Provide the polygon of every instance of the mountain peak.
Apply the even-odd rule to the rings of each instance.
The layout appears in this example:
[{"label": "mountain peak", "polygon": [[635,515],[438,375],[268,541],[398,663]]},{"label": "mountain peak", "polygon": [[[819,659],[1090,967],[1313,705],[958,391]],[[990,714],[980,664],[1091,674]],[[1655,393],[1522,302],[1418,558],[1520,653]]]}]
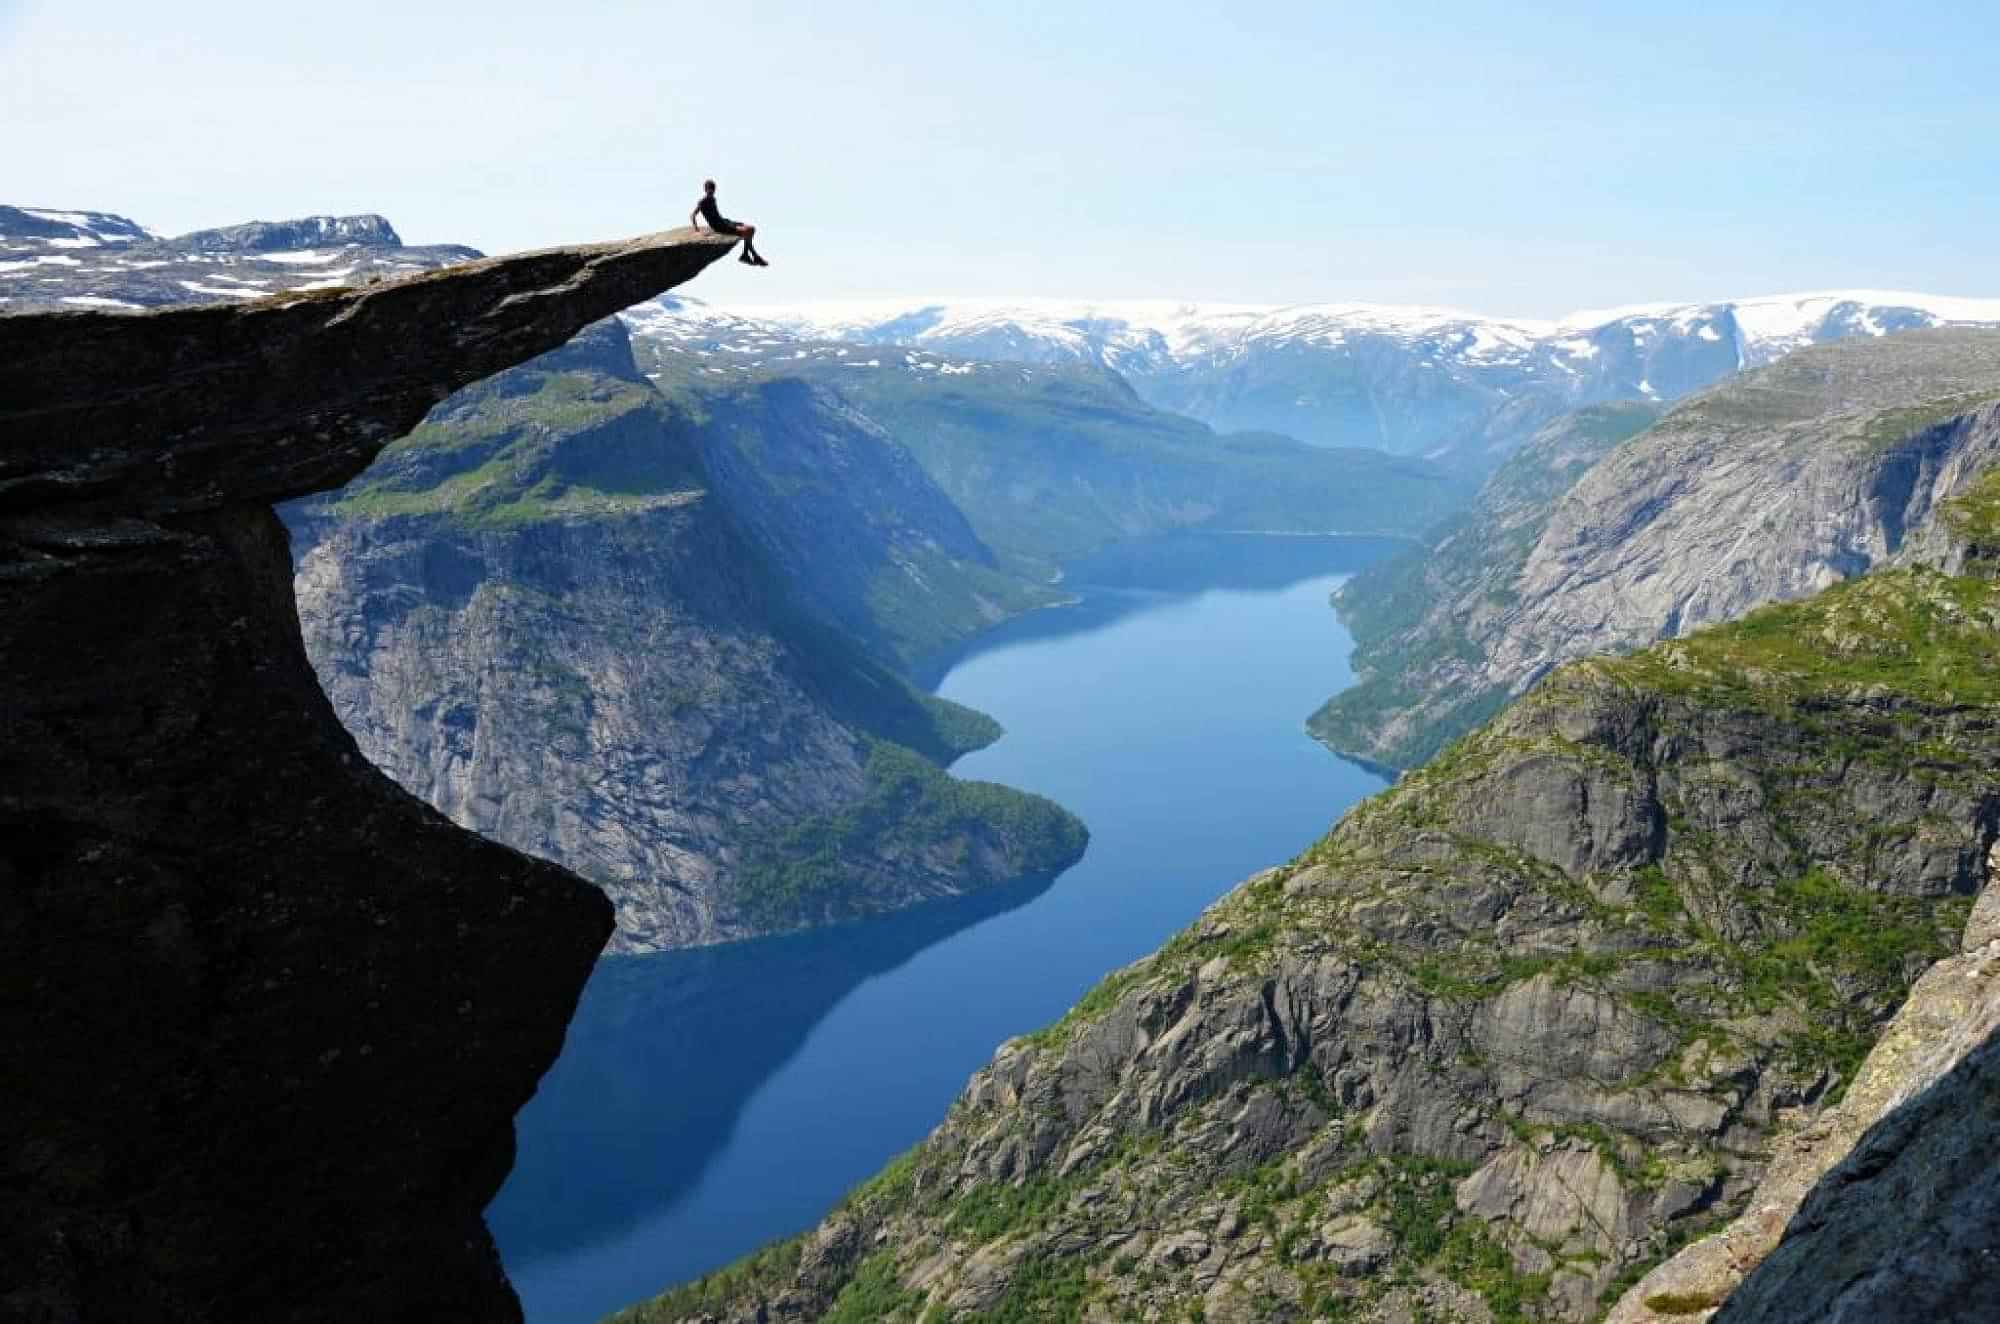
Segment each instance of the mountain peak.
[{"label": "mountain peak", "polygon": [[401,248],[404,243],[387,218],[373,213],[343,216],[319,215],[278,222],[259,221],[192,232],[167,241],[175,248],[203,251],[260,252],[311,248],[327,244]]}]

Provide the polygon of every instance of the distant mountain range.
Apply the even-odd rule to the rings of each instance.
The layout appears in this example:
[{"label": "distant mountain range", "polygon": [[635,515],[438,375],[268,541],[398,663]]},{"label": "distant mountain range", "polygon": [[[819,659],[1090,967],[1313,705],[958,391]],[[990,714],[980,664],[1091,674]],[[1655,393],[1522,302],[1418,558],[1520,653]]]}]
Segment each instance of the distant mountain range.
[{"label": "distant mountain range", "polygon": [[133,311],[175,304],[258,299],[282,290],[335,288],[409,274],[479,257],[477,250],[457,245],[407,246],[386,219],[378,215],[312,217],[281,222],[254,222],[165,238],[122,216],[94,211],[68,211],[0,206],[0,313],[57,308]]},{"label": "distant mountain range", "polygon": [[671,295],[632,319],[649,336],[797,356],[802,342],[901,346],[981,360],[1093,364],[1115,369],[1151,404],[1191,416],[1220,430],[1270,430],[1326,446],[1370,446],[1487,467],[1552,418],[1585,405],[1624,400],[1670,402],[1806,345],[1924,327],[2000,325],[2000,300],[1856,290],[1586,311],[1555,321],[1492,317],[1449,309],[1342,303],[1265,306],[1144,301],[918,300],[717,308]]},{"label": "distant mountain range", "polygon": [[[1618,401],[1672,402],[1806,345],[1927,327],[2000,326],[2000,301],[1887,291],[1849,290],[1583,311],[1555,320],[1487,316],[1453,309],[1354,303],[1259,305],[1142,300],[906,299],[721,308],[672,295],[633,312],[627,323],[639,336],[692,353],[726,350],[712,377],[751,371],[776,359],[832,358],[838,346],[895,346],[965,360],[1089,366],[1114,370],[1150,405],[1185,415],[1223,432],[1274,432],[1322,446],[1367,447],[1436,459],[1460,470],[1487,471],[1552,419],[1583,406]],[[252,299],[286,288],[325,288],[467,260],[477,253],[458,246],[409,247],[379,215],[230,226],[165,240],[125,217],[100,212],[0,207],[0,312],[47,306],[127,310],[193,300]]]}]

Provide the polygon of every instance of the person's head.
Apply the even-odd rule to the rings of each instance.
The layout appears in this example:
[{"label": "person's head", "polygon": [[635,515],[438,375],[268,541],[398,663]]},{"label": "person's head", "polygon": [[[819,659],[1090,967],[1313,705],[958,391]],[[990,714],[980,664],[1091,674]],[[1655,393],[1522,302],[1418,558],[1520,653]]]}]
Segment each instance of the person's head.
[{"label": "person's head", "polygon": [[706,194],[714,194],[716,190],[716,182],[712,179],[708,179],[704,181],[703,187]]}]

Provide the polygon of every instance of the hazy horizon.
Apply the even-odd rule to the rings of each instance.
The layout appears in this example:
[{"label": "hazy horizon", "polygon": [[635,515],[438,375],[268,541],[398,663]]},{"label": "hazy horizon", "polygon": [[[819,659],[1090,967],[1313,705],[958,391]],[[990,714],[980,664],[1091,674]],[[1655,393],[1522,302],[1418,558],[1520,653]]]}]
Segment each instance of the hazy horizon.
[{"label": "hazy horizon", "polygon": [[1278,5],[1227,15],[1192,6],[956,8],[898,2],[842,13],[787,2],[667,12],[611,0],[576,0],[557,20],[519,0],[497,0],[475,22],[370,0],[302,18],[233,0],[164,9],[115,0],[88,7],[0,0],[0,76],[11,134],[5,202],[114,211],[166,233],[315,213],[381,212],[413,243],[456,242],[498,253],[684,224],[703,174],[720,178],[725,211],[760,223],[773,269],[713,272],[701,294],[721,306],[936,297],[1427,305],[1541,321],[1588,309],[1848,288],[1973,297],[2000,291],[2000,261],[1985,234],[2000,192],[1999,95],[1985,78],[2000,40],[1960,5],[1692,4],[1669,20],[1521,5]]}]

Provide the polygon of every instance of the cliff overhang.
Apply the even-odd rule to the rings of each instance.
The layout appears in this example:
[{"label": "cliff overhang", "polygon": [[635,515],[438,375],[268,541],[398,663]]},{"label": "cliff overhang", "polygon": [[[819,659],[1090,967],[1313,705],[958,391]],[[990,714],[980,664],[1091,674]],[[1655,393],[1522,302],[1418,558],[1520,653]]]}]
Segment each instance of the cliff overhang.
[{"label": "cliff overhang", "polygon": [[0,1102],[0,1321],[519,1319],[480,1213],[513,1162],[512,1118],[555,1055],[583,983],[612,926],[604,896],[574,874],[460,830],[369,766],[324,699],[301,645],[286,536],[269,503],[342,484],[454,389],[560,345],[587,324],[690,279],[729,248],[729,240],[682,230],[630,241],[485,260],[388,283],[133,315],[82,312],[0,317],[0,1031],[16,1063]]}]

